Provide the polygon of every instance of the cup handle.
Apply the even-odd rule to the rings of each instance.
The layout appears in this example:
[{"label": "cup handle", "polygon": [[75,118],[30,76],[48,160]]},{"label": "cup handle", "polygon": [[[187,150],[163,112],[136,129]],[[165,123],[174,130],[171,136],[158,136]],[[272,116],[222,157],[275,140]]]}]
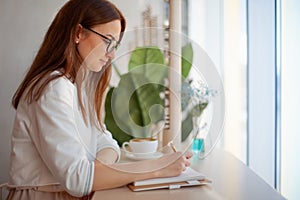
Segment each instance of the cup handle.
[{"label": "cup handle", "polygon": [[129,146],[129,142],[124,142],[122,145],[122,149],[126,152],[128,152],[128,149],[127,151],[126,146]]}]

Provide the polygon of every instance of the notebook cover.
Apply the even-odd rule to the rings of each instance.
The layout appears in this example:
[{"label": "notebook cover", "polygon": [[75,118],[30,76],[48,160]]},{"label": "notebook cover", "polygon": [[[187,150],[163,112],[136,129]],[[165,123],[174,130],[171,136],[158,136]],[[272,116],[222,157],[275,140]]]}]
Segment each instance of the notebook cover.
[{"label": "notebook cover", "polygon": [[207,179],[203,179],[201,180],[185,181],[179,182],[167,183],[159,184],[155,184],[139,186],[134,186],[134,184],[132,183],[128,185],[127,185],[129,189],[136,192],[137,191],[143,191],[159,189],[178,189],[182,187],[191,186],[199,186],[209,184],[211,183],[211,181]]}]

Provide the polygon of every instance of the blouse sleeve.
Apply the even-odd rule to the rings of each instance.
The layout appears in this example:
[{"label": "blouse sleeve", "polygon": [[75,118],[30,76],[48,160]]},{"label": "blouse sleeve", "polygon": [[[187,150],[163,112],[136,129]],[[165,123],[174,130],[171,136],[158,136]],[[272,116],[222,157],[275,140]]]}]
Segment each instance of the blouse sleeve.
[{"label": "blouse sleeve", "polygon": [[94,163],[87,158],[85,149],[78,138],[73,108],[74,85],[68,80],[63,77],[49,83],[45,92],[38,101],[32,103],[32,112],[31,137],[41,157],[53,175],[67,191],[69,193],[74,196],[79,197],[89,194],[92,190],[92,186],[94,173]]},{"label": "blouse sleeve", "polygon": [[116,141],[112,138],[112,134],[104,127],[106,132],[98,134],[97,148],[97,152],[101,151],[103,149],[107,148],[111,148],[116,151],[116,152],[118,155],[117,163],[120,159],[120,149]]}]

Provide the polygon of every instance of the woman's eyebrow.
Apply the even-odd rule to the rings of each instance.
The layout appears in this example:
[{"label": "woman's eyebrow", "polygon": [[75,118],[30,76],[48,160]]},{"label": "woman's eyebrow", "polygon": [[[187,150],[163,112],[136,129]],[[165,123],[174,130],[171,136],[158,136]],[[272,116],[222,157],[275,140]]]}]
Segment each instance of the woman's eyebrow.
[{"label": "woman's eyebrow", "polygon": [[106,36],[108,36],[112,38],[114,40],[116,40],[114,36],[110,34],[106,34]]}]

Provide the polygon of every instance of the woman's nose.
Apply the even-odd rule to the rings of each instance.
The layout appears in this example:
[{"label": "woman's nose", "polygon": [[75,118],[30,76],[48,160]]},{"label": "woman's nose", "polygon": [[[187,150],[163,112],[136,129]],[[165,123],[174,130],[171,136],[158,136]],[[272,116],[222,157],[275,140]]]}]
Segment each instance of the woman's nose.
[{"label": "woman's nose", "polygon": [[113,51],[108,53],[107,51],[106,56],[107,57],[110,59],[113,59],[115,55],[115,50],[113,50]]}]

